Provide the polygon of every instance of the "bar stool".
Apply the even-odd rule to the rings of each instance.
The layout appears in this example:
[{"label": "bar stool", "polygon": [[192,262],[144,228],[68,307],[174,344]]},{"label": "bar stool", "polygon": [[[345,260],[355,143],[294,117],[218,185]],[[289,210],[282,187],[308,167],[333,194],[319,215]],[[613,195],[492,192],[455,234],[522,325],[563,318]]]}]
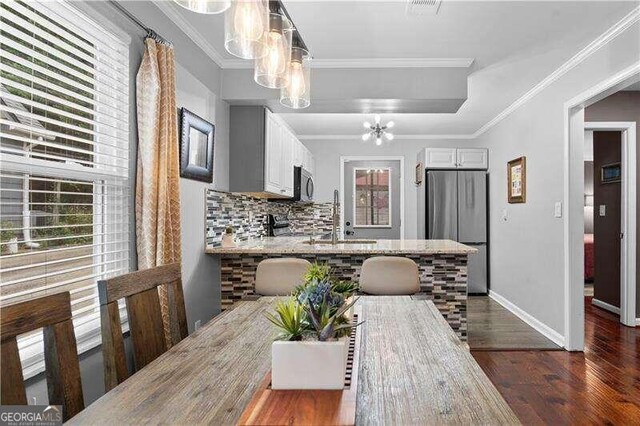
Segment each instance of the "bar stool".
[{"label": "bar stool", "polygon": [[360,277],[360,289],[362,292],[374,295],[408,295],[417,293],[420,289],[418,266],[413,260],[402,257],[378,256],[366,259],[362,265]]},{"label": "bar stool", "polygon": [[256,271],[255,288],[256,294],[267,296],[283,296],[290,295],[294,290],[296,286],[303,284],[304,280],[304,275],[311,266],[310,262],[304,259],[290,258],[274,258],[262,260],[259,264]]}]

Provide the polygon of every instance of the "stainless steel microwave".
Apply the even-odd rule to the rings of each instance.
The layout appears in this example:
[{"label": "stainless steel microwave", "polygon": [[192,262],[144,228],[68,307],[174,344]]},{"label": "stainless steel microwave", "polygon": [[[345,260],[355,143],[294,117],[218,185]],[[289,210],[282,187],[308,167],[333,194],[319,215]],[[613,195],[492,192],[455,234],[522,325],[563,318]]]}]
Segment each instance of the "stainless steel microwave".
[{"label": "stainless steel microwave", "polygon": [[314,184],[312,176],[310,172],[301,167],[297,166],[294,169],[294,195],[293,200],[296,201],[310,202],[313,201],[314,188]]}]

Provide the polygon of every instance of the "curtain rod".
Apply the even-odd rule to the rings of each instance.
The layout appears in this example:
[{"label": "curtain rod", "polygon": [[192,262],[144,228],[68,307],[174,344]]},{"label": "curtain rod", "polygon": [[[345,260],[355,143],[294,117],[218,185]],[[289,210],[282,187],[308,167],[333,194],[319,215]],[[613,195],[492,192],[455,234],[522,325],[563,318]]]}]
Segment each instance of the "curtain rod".
[{"label": "curtain rod", "polygon": [[167,44],[172,45],[170,41],[160,35],[152,29],[148,27],[134,15],[127,10],[117,2],[113,0],[109,0],[109,3],[121,13],[138,26],[146,32],[146,36],[151,38],[158,42]]}]

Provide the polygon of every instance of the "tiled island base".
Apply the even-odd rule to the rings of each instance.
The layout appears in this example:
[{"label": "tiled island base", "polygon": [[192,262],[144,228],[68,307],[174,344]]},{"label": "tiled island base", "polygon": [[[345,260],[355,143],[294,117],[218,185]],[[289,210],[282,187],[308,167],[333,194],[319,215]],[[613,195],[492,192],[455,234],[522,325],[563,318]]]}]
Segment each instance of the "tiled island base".
[{"label": "tiled island base", "polygon": [[[419,267],[421,290],[421,294],[428,299],[432,300],[446,320],[462,341],[467,341],[467,317],[466,313],[467,295],[467,254],[421,254],[411,255],[403,254],[402,257],[406,257],[415,261]],[[221,258],[221,295],[222,311],[231,308],[235,302],[254,294],[255,273],[258,264],[262,259],[281,257],[288,257],[292,255],[267,254],[223,254]],[[316,261],[331,264],[332,272],[337,279],[358,281],[362,262],[372,255],[338,254],[317,255],[309,254],[296,254],[295,257],[307,259],[312,262]]]}]

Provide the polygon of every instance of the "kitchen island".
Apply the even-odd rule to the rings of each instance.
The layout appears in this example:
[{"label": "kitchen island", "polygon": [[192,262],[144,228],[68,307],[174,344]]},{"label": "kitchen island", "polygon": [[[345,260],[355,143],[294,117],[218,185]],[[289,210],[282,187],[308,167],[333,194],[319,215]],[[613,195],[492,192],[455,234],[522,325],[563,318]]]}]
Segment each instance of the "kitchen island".
[{"label": "kitchen island", "polygon": [[264,237],[237,242],[236,247],[206,247],[206,253],[220,258],[221,266],[221,305],[223,311],[232,308],[236,302],[254,297],[255,273],[259,262],[267,258],[288,257],[295,257],[329,264],[336,279],[358,281],[362,264],[366,258],[374,256],[403,256],[415,261],[419,268],[420,280],[420,296],[433,302],[445,319],[461,340],[466,340],[467,334],[466,312],[467,300],[467,257],[477,251],[473,248],[450,240],[377,240],[366,243],[344,243],[332,245],[326,241],[316,240],[312,244],[309,237]]}]

